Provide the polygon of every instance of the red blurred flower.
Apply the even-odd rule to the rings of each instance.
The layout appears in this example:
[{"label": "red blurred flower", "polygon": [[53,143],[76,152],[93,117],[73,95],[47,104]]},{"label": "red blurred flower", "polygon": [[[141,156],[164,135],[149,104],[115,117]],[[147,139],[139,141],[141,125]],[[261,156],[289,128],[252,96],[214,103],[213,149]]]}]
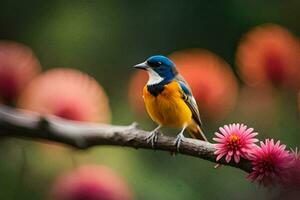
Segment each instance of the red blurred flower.
[{"label": "red blurred flower", "polygon": [[17,99],[20,93],[26,85],[40,70],[40,65],[38,60],[35,56],[31,49],[21,44],[11,41],[0,41],[0,101],[7,103],[11,103]]},{"label": "red blurred flower", "polygon": [[255,147],[255,142],[259,142],[257,141],[259,140],[254,137],[259,133],[253,132],[253,128],[248,128],[245,125],[237,123],[238,124],[230,124],[229,126],[225,125],[224,127],[219,127],[220,133],[216,132],[215,134],[217,137],[212,139],[217,142],[218,142],[216,145],[216,149],[215,153],[217,156],[216,161],[220,160],[224,155],[227,163],[229,163],[233,157],[236,163],[239,163],[241,157],[248,159],[253,147]]},{"label": "red blurred flower", "polygon": [[101,86],[91,77],[79,71],[72,69],[62,69],[53,69],[48,71],[33,79],[23,93],[18,102],[18,106],[22,108],[38,112],[44,114],[51,114],[71,120],[95,122],[109,122],[110,116],[110,111],[108,103],[108,99]]},{"label": "red blurred flower", "polygon": [[295,158],[288,152],[290,151],[285,150],[286,146],[282,144],[278,140],[275,144],[273,139],[266,139],[264,144],[262,141],[259,146],[253,149],[252,153],[253,157],[251,158],[252,162],[252,169],[253,171],[249,174],[248,178],[253,181],[257,181],[259,184],[263,184],[265,186],[281,183],[281,184],[286,182],[288,178],[288,174]]},{"label": "red blurred flower", "polygon": [[208,51],[199,49],[191,49],[189,50],[179,51],[172,54],[170,56],[178,68],[180,72],[188,82],[192,88],[193,94],[199,106],[200,112],[203,116],[213,120],[222,119],[235,107],[238,91],[238,85],[235,77],[229,65],[222,59],[216,55]]},{"label": "red blurred flower", "polygon": [[267,24],[255,28],[244,36],[237,50],[236,61],[242,76],[245,82],[250,85],[268,85],[283,86],[295,88],[299,87],[300,83],[299,79],[300,73],[300,48],[299,41],[287,30],[277,25],[271,24]]},{"label": "red blurred flower", "polygon": [[79,168],[75,170],[61,176],[56,180],[51,191],[50,195],[50,199],[57,200],[129,200],[133,199],[132,194],[129,188],[121,177],[120,177],[107,167],[101,166],[91,165],[87,165]]},{"label": "red blurred flower", "polygon": [[[225,117],[235,106],[238,91],[238,87],[236,79],[230,68],[226,62],[214,54],[205,50],[197,49],[179,51],[170,55],[170,59],[175,63],[177,68],[179,71],[187,81],[191,87],[194,95],[199,107],[201,115],[212,120],[221,119]],[[131,78],[129,86],[129,101],[132,108],[138,113],[144,113],[144,103],[142,97],[142,88],[146,83],[148,78],[147,74],[139,71]]]}]

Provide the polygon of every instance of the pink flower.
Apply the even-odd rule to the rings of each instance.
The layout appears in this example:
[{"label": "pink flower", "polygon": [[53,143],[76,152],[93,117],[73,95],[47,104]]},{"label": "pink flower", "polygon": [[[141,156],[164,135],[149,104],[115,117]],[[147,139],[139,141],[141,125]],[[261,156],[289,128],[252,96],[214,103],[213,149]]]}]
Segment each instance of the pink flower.
[{"label": "pink flower", "polygon": [[130,200],[134,198],[130,189],[123,179],[113,171],[107,167],[94,165],[85,165],[75,170],[63,175],[59,176],[55,182],[50,192],[50,199],[57,200],[120,200]]},{"label": "pink flower", "polygon": [[37,112],[43,114],[52,114],[66,119],[79,121],[96,122],[108,123],[110,120],[110,110],[108,100],[108,98],[103,89],[95,79],[86,74],[74,69],[62,68],[52,69],[45,72],[33,79],[25,89],[17,102],[17,106],[21,108]]},{"label": "pink flower", "polygon": [[219,127],[220,133],[216,132],[215,134],[217,137],[212,139],[217,142],[219,143],[215,145],[217,149],[215,152],[217,156],[216,161],[220,160],[224,155],[227,163],[229,163],[233,157],[235,162],[237,163],[240,161],[240,157],[242,157],[248,160],[250,155],[251,149],[256,145],[253,143],[258,142],[258,139],[254,138],[258,133],[257,132],[253,132],[254,128],[247,128],[247,126],[242,124],[236,123],[238,124],[234,124],[226,125],[223,127]]},{"label": "pink flower", "polygon": [[285,150],[286,146],[282,144],[278,140],[275,144],[273,139],[266,139],[264,143],[260,141],[260,147],[256,146],[252,152],[252,169],[253,171],[249,174],[248,178],[253,181],[257,181],[259,184],[263,184],[265,186],[273,184],[281,183],[285,182],[288,177],[289,170],[291,167],[294,160],[294,156],[288,152],[290,151]]},{"label": "pink flower", "polygon": [[40,64],[33,52],[30,48],[22,44],[16,42],[10,41],[0,40],[0,100],[2,103],[9,104],[14,103],[17,99],[22,91],[32,78],[36,76],[40,71]]},{"label": "pink flower", "polygon": [[292,152],[290,154],[293,159],[293,161],[290,168],[288,170],[288,176],[286,184],[285,182],[285,187],[286,185],[288,189],[298,189],[300,186],[300,157],[296,147],[296,150],[294,151],[293,149]]},{"label": "pink flower", "polygon": [[277,199],[299,199],[300,193],[300,189],[299,191],[300,185],[300,158],[298,153],[297,150],[296,151],[291,153],[294,159],[292,163],[292,165],[288,170],[288,176],[285,181],[283,187],[278,188],[280,189],[279,197],[278,195]]},{"label": "pink flower", "polygon": [[299,88],[300,83],[299,79],[300,51],[300,47],[298,39],[290,32],[285,28],[275,24],[265,24],[255,28],[246,34],[242,39],[237,50],[236,59],[237,66],[244,81],[251,86],[284,86],[284,88]]}]

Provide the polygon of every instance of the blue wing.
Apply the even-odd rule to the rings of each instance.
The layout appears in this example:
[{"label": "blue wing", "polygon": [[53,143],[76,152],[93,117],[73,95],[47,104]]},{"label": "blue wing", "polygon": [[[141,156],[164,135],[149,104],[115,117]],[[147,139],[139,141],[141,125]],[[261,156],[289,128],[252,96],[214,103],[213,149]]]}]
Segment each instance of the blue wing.
[{"label": "blue wing", "polygon": [[179,75],[179,76],[176,77],[176,79],[178,82],[181,88],[183,93],[183,97],[182,97],[185,102],[188,106],[192,112],[192,116],[194,120],[200,127],[202,126],[202,122],[201,121],[199,112],[197,104],[194,97],[193,96],[190,88],[186,81],[185,82],[184,78]]}]

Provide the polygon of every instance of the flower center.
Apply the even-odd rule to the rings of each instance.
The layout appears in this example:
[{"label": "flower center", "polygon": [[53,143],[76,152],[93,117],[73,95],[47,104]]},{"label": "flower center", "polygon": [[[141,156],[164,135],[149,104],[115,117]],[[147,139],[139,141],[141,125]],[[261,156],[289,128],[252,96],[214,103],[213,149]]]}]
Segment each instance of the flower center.
[{"label": "flower center", "polygon": [[273,157],[270,154],[270,156],[263,158],[265,159],[261,161],[260,166],[261,164],[261,168],[265,173],[268,172],[275,172],[275,168],[274,161]]},{"label": "flower center", "polygon": [[[84,119],[81,112],[80,113],[80,109],[77,108],[76,105],[73,105],[73,107],[66,105],[61,105],[61,107],[57,109],[57,111],[53,114],[55,115],[69,120],[84,121]],[[72,105],[71,103],[70,105]]]},{"label": "flower center", "polygon": [[240,147],[240,138],[237,134],[233,133],[229,138],[229,140],[227,144],[230,149],[233,150],[238,150]]}]

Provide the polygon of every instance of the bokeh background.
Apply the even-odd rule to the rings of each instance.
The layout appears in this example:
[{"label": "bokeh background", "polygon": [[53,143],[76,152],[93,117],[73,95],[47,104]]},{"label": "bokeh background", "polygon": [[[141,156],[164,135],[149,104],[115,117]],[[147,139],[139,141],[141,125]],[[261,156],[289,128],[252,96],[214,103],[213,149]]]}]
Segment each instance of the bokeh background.
[{"label": "bokeh background", "polygon": [[[255,27],[267,23],[279,24],[296,37],[300,35],[300,2],[296,0],[284,1],[275,0],[271,1],[232,0],[224,1],[122,1],[118,0],[96,1],[29,1],[2,1],[0,9],[0,39],[11,40],[21,43],[31,48],[39,60],[43,71],[59,67],[77,69],[95,78],[102,87],[108,97],[111,111],[111,123],[127,125],[136,120],[143,129],[150,130],[155,127],[136,98],[142,98],[140,87],[144,84],[143,77],[136,81],[138,75],[131,66],[144,60],[151,55],[158,54],[178,56],[178,52],[209,51],[218,61],[220,65],[230,71],[234,86],[225,88],[224,98],[231,97],[229,105],[225,103],[226,114],[203,106],[203,117],[204,129],[210,140],[221,125],[236,122],[245,123],[260,133],[259,138],[263,139],[268,137],[279,139],[293,149],[300,144],[300,130],[297,97],[298,86],[282,86],[281,82],[258,87],[245,83],[236,58],[241,39],[244,35]],[[57,177],[79,166],[87,164],[104,165],[123,178],[135,199],[192,199],[266,199],[274,195],[273,191],[258,186],[246,180],[246,174],[240,170],[228,167],[213,168],[214,164],[200,159],[180,155],[174,156],[164,152],[116,147],[96,147],[82,151],[60,145],[12,138],[6,138],[0,140],[0,199],[47,199]],[[196,85],[192,87],[197,89],[198,80],[206,71],[192,71],[185,74],[199,74],[190,78]],[[209,78],[209,90],[215,90],[223,84]],[[201,98],[207,98],[200,93],[198,101],[201,110]],[[197,59],[190,65],[197,65]],[[224,78],[224,85],[229,83]],[[222,102],[222,97],[215,95]],[[248,52],[258,50],[254,48]]]}]

